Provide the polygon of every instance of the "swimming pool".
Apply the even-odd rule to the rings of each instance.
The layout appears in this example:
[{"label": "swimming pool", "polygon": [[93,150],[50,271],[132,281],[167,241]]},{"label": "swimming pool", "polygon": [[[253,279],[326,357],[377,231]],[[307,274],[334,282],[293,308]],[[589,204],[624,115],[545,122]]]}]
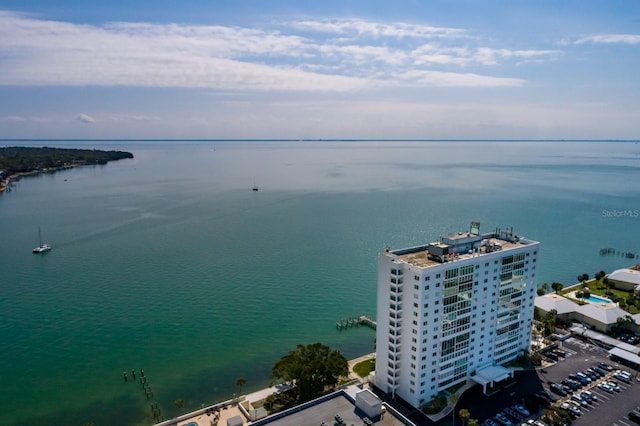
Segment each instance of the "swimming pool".
[{"label": "swimming pool", "polygon": [[198,423],[194,422],[191,422],[185,425],[183,426],[198,426]]},{"label": "swimming pool", "polygon": [[586,300],[593,303],[611,303],[611,301],[606,299],[601,298],[596,296],[591,295],[590,297],[585,299]]}]

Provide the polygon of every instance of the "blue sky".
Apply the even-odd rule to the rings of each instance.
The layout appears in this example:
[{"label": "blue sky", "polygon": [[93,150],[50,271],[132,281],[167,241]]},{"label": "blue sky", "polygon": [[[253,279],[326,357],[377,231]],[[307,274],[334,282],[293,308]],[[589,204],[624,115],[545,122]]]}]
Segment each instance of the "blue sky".
[{"label": "blue sky", "polygon": [[341,0],[313,1],[115,0],[100,2],[61,0],[0,0],[0,138],[265,138],[554,139],[639,139],[640,135],[640,7],[639,1],[357,1]]}]

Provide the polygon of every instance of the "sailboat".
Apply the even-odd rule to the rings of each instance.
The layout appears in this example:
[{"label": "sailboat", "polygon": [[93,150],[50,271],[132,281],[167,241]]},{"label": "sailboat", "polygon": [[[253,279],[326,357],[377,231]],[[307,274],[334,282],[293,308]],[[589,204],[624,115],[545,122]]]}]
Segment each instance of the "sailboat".
[{"label": "sailboat", "polygon": [[40,227],[38,231],[39,240],[39,244],[36,248],[32,249],[34,254],[38,254],[46,252],[51,250],[51,246],[47,244],[42,242],[41,231]]}]

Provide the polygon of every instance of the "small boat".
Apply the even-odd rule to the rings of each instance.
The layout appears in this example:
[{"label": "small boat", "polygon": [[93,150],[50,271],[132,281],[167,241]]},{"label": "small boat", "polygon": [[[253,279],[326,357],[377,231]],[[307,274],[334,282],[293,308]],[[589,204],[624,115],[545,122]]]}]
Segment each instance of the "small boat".
[{"label": "small boat", "polygon": [[252,190],[257,192],[259,189],[256,185],[255,182],[252,189]]},{"label": "small boat", "polygon": [[46,252],[51,250],[51,246],[45,243],[42,243],[41,231],[39,227],[38,235],[39,237],[39,245],[33,249],[33,254],[38,254]]}]

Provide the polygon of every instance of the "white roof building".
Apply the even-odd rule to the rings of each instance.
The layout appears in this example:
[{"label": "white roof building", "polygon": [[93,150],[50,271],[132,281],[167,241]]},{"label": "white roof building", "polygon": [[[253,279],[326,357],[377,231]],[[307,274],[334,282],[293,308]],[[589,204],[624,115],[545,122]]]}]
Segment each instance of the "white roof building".
[{"label": "white roof building", "polygon": [[615,284],[616,288],[620,288],[626,290],[640,290],[640,271],[634,269],[628,268],[624,268],[613,271],[611,274],[607,275],[608,279]]},{"label": "white roof building", "polygon": [[535,302],[535,306],[545,312],[549,312],[554,309],[558,315],[562,315],[575,312],[579,305],[568,299],[560,295],[554,293],[550,293],[542,296],[537,296]]},{"label": "white roof building", "polygon": [[[529,349],[536,287],[536,271],[539,243],[515,235],[512,230],[479,234],[479,223],[473,222],[469,231],[442,237],[438,241],[420,246],[394,250],[387,249],[379,255],[378,272],[375,386],[385,392],[403,399],[414,407],[420,407],[438,393],[460,383],[465,383],[478,373],[491,373],[499,370],[488,368],[506,363]],[[501,373],[484,378],[490,382],[507,376]]]}]

